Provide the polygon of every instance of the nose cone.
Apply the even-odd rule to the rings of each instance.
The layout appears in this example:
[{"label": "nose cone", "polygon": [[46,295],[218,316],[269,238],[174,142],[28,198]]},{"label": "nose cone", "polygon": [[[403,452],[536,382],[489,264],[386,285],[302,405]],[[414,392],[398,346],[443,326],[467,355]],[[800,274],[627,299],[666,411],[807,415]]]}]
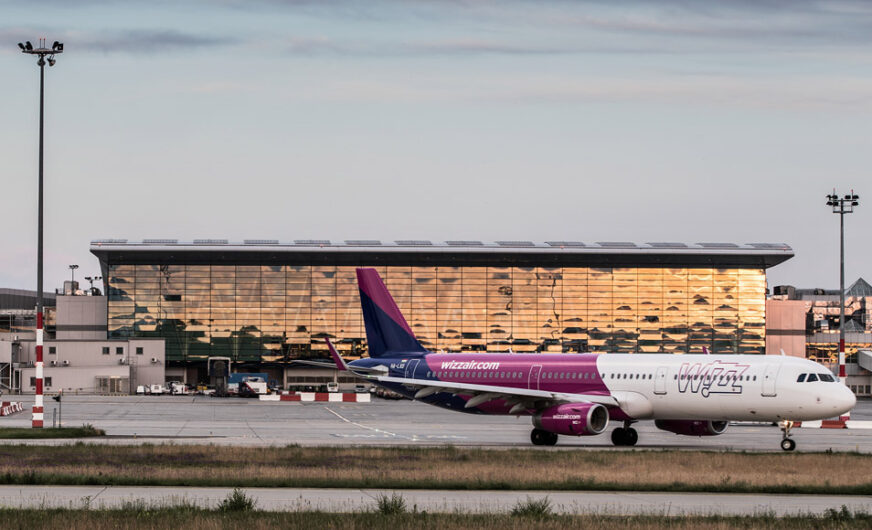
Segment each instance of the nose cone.
[{"label": "nose cone", "polygon": [[845,413],[853,409],[856,404],[856,397],[852,391],[846,386],[840,384],[839,392],[834,397],[834,404],[839,414]]}]

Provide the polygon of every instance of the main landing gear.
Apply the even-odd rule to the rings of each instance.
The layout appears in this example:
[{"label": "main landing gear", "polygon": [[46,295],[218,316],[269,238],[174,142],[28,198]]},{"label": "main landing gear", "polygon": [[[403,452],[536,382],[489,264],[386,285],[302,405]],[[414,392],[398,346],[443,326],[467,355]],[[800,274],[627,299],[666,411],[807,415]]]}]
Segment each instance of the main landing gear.
[{"label": "main landing gear", "polygon": [[794,422],[789,420],[785,420],[778,423],[783,433],[783,438],[781,442],[781,448],[785,451],[792,451],[796,448],[796,443],[790,437],[790,429],[794,426]]},{"label": "main landing gear", "polygon": [[531,440],[534,445],[542,445],[553,446],[557,443],[558,435],[554,433],[537,428],[532,430],[531,435]]},{"label": "main landing gear", "polygon": [[634,428],[630,427],[631,422],[624,422],[624,427],[620,427],[613,430],[611,437],[612,443],[616,446],[635,446],[638,440],[638,433]]}]

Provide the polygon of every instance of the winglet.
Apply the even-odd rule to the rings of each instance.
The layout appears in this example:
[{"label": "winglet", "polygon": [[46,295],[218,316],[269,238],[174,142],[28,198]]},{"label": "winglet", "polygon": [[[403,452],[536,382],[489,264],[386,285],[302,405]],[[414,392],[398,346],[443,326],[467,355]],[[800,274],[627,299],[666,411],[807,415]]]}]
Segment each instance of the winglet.
[{"label": "winglet", "polygon": [[325,338],[330,354],[337,366],[337,370],[342,371],[347,371],[348,367],[328,338]]},{"label": "winglet", "polygon": [[708,348],[704,346],[703,345],[702,350],[705,355],[710,355],[711,353],[708,349]]}]

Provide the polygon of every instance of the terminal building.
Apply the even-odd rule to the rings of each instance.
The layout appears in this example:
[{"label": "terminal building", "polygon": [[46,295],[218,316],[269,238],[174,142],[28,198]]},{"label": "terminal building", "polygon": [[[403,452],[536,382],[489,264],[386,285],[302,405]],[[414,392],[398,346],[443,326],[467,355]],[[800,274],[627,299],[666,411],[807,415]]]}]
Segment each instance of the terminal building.
[{"label": "terminal building", "polygon": [[[837,364],[840,332],[840,291],[818,288],[796,288],[792,286],[775,286],[773,294],[767,302],[768,340],[770,350],[777,351],[784,349],[788,354],[802,356],[827,365]],[[845,289],[845,316],[844,329],[847,384],[858,396],[872,396],[872,286],[861,277]]]},{"label": "terminal building", "polygon": [[99,260],[104,277],[108,339],[117,340],[164,339],[167,377],[194,383],[207,380],[207,358],[229,356],[237,371],[265,371],[288,387],[301,382],[294,360],[326,356],[325,338],[330,337],[345,356],[363,356],[366,344],[354,269],[364,266],[377,268],[421,343],[433,351],[670,353],[701,352],[704,346],[715,353],[766,353],[766,269],[793,257],[793,250],[784,244],[674,243],[480,241],[431,241],[299,240],[285,244],[272,240],[247,240],[239,244],[221,240],[144,240],[138,243],[115,239],[92,241],[91,251]]}]

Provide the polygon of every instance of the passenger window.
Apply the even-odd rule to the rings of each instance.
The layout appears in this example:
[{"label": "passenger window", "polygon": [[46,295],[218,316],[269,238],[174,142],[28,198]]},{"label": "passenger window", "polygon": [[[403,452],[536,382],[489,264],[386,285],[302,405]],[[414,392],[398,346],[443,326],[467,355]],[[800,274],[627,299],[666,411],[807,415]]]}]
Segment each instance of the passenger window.
[{"label": "passenger window", "polygon": [[816,374],[808,374],[807,381],[808,382],[814,382],[818,381],[818,378]]},{"label": "passenger window", "polygon": [[800,374],[798,377],[797,382],[800,383],[805,382],[806,376],[808,374]]},{"label": "passenger window", "polygon": [[753,376],[753,381],[756,381],[757,377],[756,379],[756,375]]}]

